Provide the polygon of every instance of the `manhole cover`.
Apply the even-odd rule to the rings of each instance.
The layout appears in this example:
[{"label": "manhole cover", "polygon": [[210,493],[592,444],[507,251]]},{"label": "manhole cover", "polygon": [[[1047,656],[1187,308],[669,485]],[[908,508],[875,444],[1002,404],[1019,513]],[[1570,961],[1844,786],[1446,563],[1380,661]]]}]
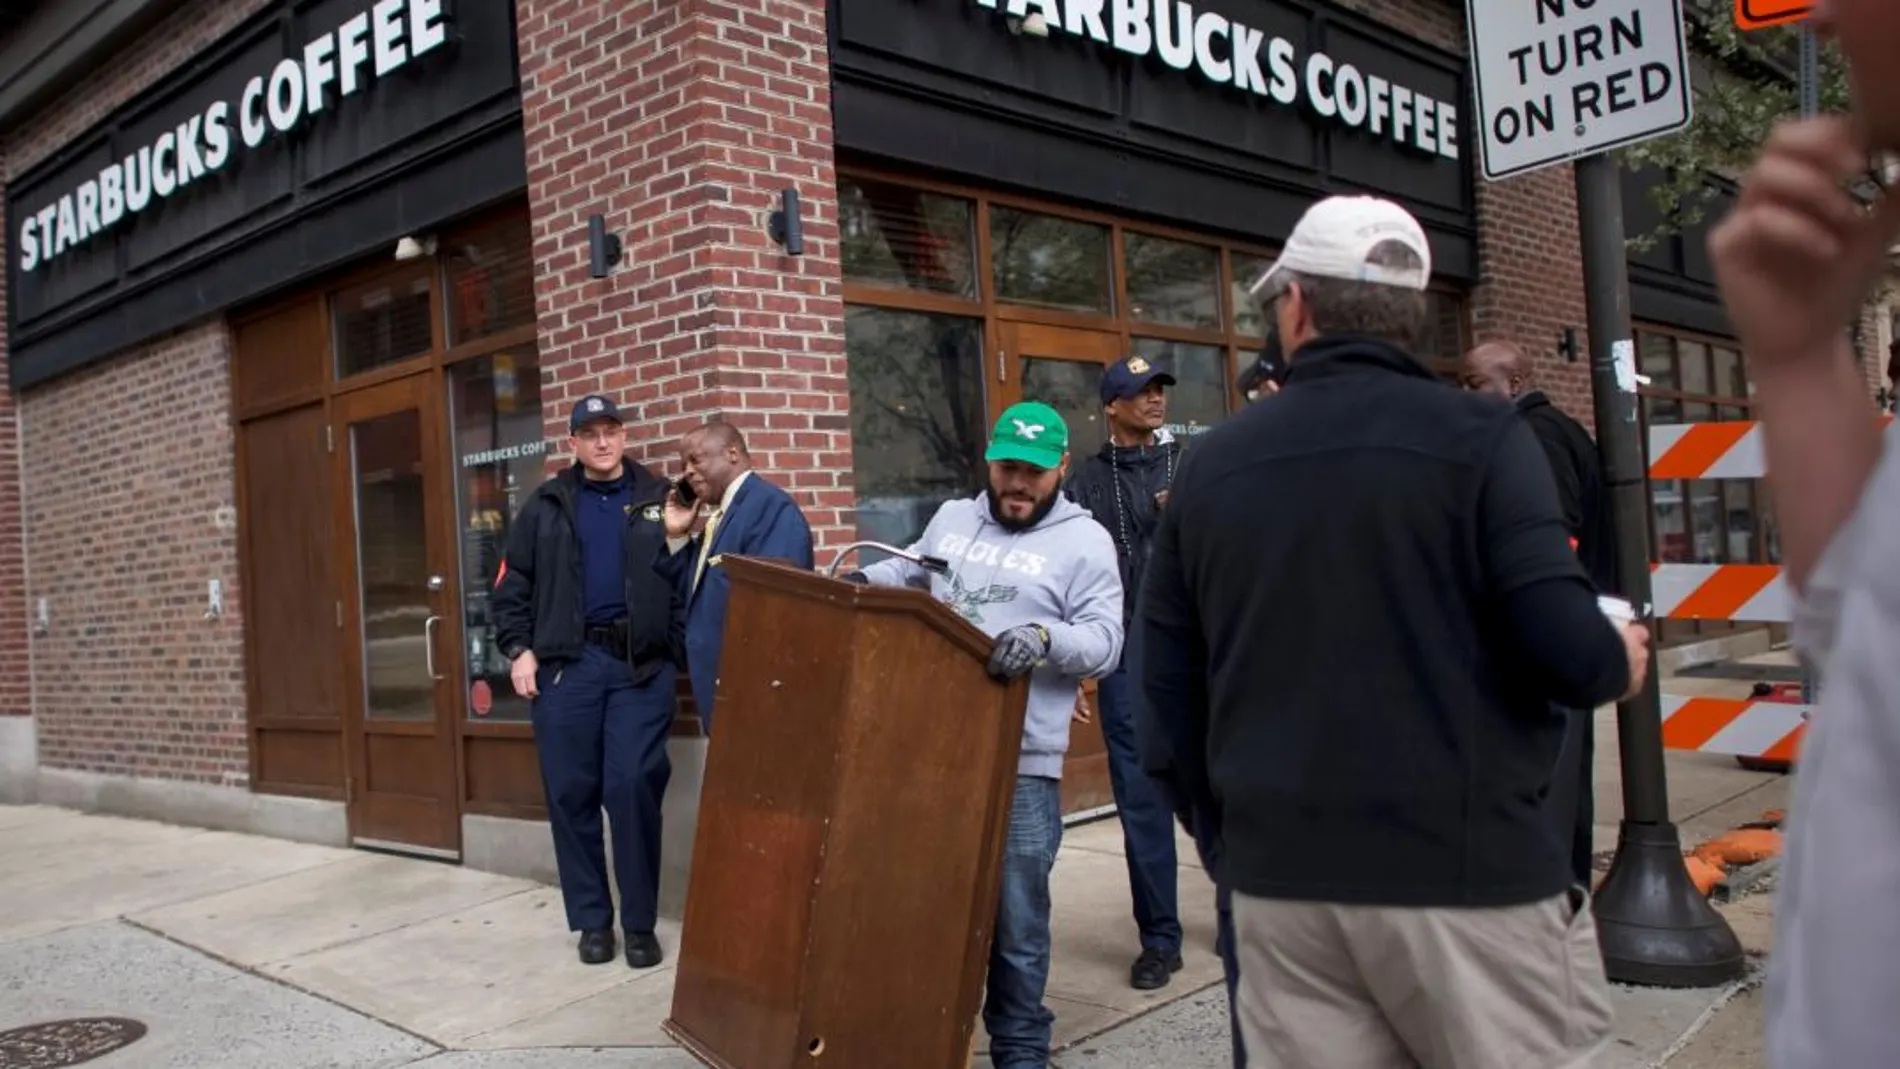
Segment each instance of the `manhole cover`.
[{"label": "manhole cover", "polygon": [[57,1069],[89,1062],[134,1043],[147,1033],[146,1025],[136,1020],[111,1017],[93,1017],[47,1022],[0,1032],[0,1069]]}]

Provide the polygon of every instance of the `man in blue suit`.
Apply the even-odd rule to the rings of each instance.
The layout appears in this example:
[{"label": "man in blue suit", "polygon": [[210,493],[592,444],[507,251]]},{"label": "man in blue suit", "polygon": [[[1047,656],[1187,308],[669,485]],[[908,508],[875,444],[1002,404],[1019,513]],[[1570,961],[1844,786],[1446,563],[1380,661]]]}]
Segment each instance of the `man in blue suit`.
[{"label": "man in blue suit", "polygon": [[677,487],[668,497],[665,514],[669,568],[679,584],[687,605],[686,655],[693,694],[703,728],[710,735],[730,584],[720,563],[725,554],[783,559],[808,570],[814,566],[813,538],[808,523],[790,495],[755,472],[741,431],[724,421],[712,421],[687,434],[682,441],[683,477],[695,500],[682,503]]}]

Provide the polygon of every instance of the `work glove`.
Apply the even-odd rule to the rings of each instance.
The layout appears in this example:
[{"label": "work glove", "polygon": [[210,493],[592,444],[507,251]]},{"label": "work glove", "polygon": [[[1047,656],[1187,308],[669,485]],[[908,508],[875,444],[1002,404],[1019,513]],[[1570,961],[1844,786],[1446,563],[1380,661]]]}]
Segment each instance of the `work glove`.
[{"label": "work glove", "polygon": [[1045,659],[1049,651],[1050,641],[1047,630],[1039,624],[1026,624],[1007,630],[995,638],[987,669],[990,676],[999,680],[1013,679],[1026,675]]}]

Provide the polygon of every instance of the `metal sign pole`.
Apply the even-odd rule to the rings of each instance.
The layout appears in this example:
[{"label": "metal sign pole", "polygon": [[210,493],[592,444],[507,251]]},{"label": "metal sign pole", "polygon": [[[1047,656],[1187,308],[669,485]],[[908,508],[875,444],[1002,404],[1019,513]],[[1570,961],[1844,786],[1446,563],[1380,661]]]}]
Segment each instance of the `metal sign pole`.
[{"label": "metal sign pole", "polygon": [[[1607,975],[1617,982],[1673,987],[1707,987],[1742,977],[1746,963],[1736,934],[1691,882],[1684,863],[1678,829],[1670,820],[1662,731],[1658,673],[1653,666],[1642,693],[1618,706],[1619,752],[1624,810],[1615,857],[1593,904]],[[1610,493],[1622,595],[1647,619],[1652,609],[1649,557],[1649,502],[1646,462],[1641,438],[1619,169],[1608,152],[1583,157],[1575,166],[1598,448]]]}]

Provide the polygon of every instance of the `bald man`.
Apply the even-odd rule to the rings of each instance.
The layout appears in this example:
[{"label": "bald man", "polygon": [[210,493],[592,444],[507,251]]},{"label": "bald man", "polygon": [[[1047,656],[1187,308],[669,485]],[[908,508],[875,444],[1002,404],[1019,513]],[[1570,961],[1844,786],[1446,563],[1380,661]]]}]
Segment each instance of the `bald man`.
[{"label": "bald man", "polygon": [[[1514,404],[1546,454],[1558,491],[1564,525],[1583,567],[1598,589],[1608,594],[1619,591],[1615,541],[1608,494],[1594,441],[1585,429],[1534,387],[1533,362],[1520,346],[1507,341],[1491,341],[1476,346],[1465,356],[1462,378],[1466,389],[1492,394]],[[1594,713],[1590,710],[1570,710],[1571,724],[1550,795],[1558,834],[1570,833],[1573,874],[1587,888],[1592,878],[1594,807]]]}]

